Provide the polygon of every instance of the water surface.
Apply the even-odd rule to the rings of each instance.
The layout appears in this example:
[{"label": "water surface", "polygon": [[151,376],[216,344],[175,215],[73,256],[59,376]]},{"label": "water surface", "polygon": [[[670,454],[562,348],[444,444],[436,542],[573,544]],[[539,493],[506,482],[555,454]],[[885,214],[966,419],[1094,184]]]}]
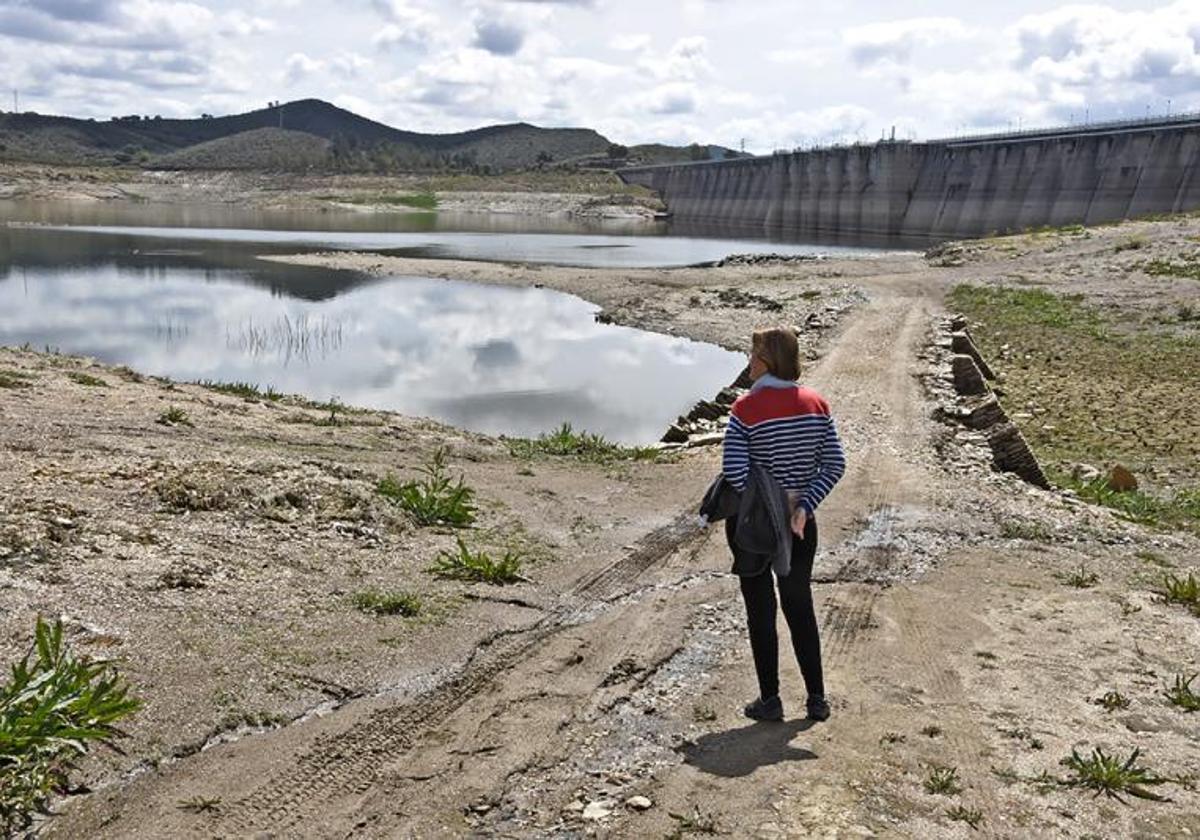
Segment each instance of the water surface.
[{"label": "water surface", "polygon": [[532,436],[566,422],[625,443],[655,441],[675,417],[700,398],[708,398],[738,375],[745,358],[711,345],[595,322],[596,307],[579,298],[543,289],[517,289],[416,277],[375,277],[353,272],[280,264],[256,258],[261,252],[296,252],[297,240],[254,235],[212,240],[207,231],[152,232],[0,227],[0,344],[48,346],[180,380],[245,381],[283,391],[434,418],[476,431]]}]

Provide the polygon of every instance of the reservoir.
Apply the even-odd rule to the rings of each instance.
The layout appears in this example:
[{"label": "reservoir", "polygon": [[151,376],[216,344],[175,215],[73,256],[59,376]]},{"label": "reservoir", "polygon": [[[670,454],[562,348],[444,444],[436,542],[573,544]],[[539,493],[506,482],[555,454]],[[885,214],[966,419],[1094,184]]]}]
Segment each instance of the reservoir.
[{"label": "reservoir", "polygon": [[412,276],[381,276],[263,261],[259,256],[333,249],[369,250],[398,254],[614,267],[683,265],[751,251],[814,253],[830,249],[755,240],[662,236],[599,228],[548,232],[509,222],[510,230],[379,230],[379,217],[336,219],[314,213],[282,220],[287,227],[246,227],[273,220],[218,208],[172,220],[178,227],[154,225],[153,207],[52,207],[10,204],[0,207],[7,225],[0,227],[0,344],[53,349],[184,381],[244,382],[286,393],[423,416],[484,433],[534,437],[565,422],[626,444],[656,441],[674,418],[732,381],[746,362],[743,355],[691,340],[595,322],[597,307],[577,297],[540,288],[509,288]]}]

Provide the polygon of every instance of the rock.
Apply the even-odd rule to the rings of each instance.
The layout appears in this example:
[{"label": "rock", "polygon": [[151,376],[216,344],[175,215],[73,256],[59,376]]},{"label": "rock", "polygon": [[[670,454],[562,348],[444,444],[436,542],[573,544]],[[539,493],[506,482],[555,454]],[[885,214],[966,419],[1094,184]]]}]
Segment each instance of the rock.
[{"label": "rock", "polygon": [[584,802],[578,799],[572,800],[572,802],[565,806],[563,810],[571,812],[582,812],[586,807]]},{"label": "rock", "polygon": [[962,415],[962,420],[969,428],[977,430],[990,428],[1006,421],[1005,413],[994,395],[988,395],[984,399],[973,404],[968,403]]},{"label": "rock", "polygon": [[1087,484],[1095,481],[1101,477],[1102,473],[1097,467],[1086,463],[1079,463],[1072,466],[1071,470],[1071,474],[1074,479],[1082,483]]},{"label": "rock", "polygon": [[961,395],[982,395],[987,393],[987,387],[984,377],[972,357],[964,354],[957,354],[952,357],[951,366],[954,387],[956,392]]},{"label": "rock", "polygon": [[992,381],[996,378],[994,373],[983,358],[973,341],[969,333],[964,329],[951,334],[951,349],[953,353],[971,356],[985,378]]},{"label": "rock", "polygon": [[1043,489],[1049,489],[1049,482],[1019,429],[1011,423],[1004,423],[992,428],[988,435],[988,442],[991,449],[995,468],[1000,471],[1014,473],[1027,482]]},{"label": "rock", "polygon": [[629,798],[625,801],[626,806],[634,810],[643,811],[650,809],[654,803],[646,796],[636,795]]},{"label": "rock", "polygon": [[1106,479],[1106,484],[1107,488],[1115,492],[1126,492],[1133,491],[1138,489],[1138,482],[1135,476],[1126,468],[1120,465],[1115,465],[1109,472]]},{"label": "rock", "polygon": [[686,430],[677,424],[672,424],[661,439],[662,443],[686,443],[689,436]]},{"label": "rock", "polygon": [[613,803],[605,801],[595,801],[587,804],[582,811],[582,817],[586,820],[596,821],[609,817],[613,812]]}]

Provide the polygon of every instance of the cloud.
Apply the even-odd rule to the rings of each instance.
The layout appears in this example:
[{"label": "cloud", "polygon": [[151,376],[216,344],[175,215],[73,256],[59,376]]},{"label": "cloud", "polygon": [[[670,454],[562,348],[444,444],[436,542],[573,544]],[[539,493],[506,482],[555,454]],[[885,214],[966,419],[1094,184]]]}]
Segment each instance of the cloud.
[{"label": "cloud", "polygon": [[294,85],[311,75],[320,71],[324,68],[324,63],[311,58],[305,54],[297,52],[289,56],[285,63],[283,78],[284,82],[289,85]]},{"label": "cloud", "polygon": [[970,36],[973,32],[958,19],[945,17],[928,17],[862,25],[845,30],[843,40],[849,50],[853,62],[861,69],[885,62],[906,63],[918,46],[938,46],[950,41],[962,40]]},{"label": "cloud", "polygon": [[371,4],[389,22],[374,35],[373,42],[376,47],[385,50],[397,47],[415,48],[421,50],[427,49],[437,40],[441,27],[436,16],[404,0],[371,0]]},{"label": "cloud", "polygon": [[698,109],[698,94],[694,85],[687,83],[672,83],[662,85],[632,99],[628,107],[635,112],[646,112],[657,115],[677,115],[693,113]]},{"label": "cloud", "polygon": [[474,45],[491,53],[506,56],[513,55],[519,52],[525,37],[525,33],[519,26],[496,20],[484,20],[476,23]]},{"label": "cloud", "polygon": [[0,9],[8,7],[32,9],[56,20],[75,22],[104,22],[112,18],[119,4],[116,0],[36,0],[16,0],[12,2],[0,3]]}]

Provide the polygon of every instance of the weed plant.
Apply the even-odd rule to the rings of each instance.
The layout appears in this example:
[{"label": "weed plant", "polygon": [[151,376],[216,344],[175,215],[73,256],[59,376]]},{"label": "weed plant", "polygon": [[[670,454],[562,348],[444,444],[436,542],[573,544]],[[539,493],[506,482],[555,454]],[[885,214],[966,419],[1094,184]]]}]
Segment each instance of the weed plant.
[{"label": "weed plant", "polygon": [[78,384],[89,387],[108,387],[108,383],[104,380],[86,373],[75,371],[67,373],[69,379]]},{"label": "weed plant", "polygon": [[212,798],[200,796],[194,796],[189,798],[179,800],[177,807],[181,810],[197,814],[210,813],[214,813],[218,811],[222,801],[220,797]]},{"label": "weed plant", "polygon": [[950,820],[964,822],[973,830],[977,830],[984,819],[982,812],[978,809],[968,808],[960,804],[946,810],[946,815]]},{"label": "weed plant", "polygon": [[1190,686],[1197,677],[1196,673],[1187,678],[1182,674],[1177,674],[1173,685],[1165,691],[1165,695],[1170,703],[1187,712],[1200,711],[1200,694],[1195,693]]},{"label": "weed plant", "polygon": [[954,795],[962,791],[957,774],[957,768],[951,767],[933,766],[923,784],[924,788],[928,793],[938,795]]},{"label": "weed plant", "polygon": [[1110,690],[1100,697],[1092,701],[1095,704],[1100,706],[1109,712],[1127,709],[1130,705],[1130,700],[1118,691],[1114,690]]},{"label": "weed plant", "polygon": [[171,406],[160,414],[156,421],[159,424],[171,426],[176,425],[194,426],[185,410],[176,406]]},{"label": "weed plant", "polygon": [[31,387],[31,380],[35,377],[22,371],[10,370],[0,370],[0,388],[14,389]]},{"label": "weed plant", "polygon": [[1116,491],[1109,488],[1104,478],[1085,483],[1069,478],[1062,478],[1059,482],[1074,490],[1083,500],[1114,509],[1126,520],[1149,525],[1178,525],[1200,527],[1200,490],[1188,489],[1178,491],[1169,499],[1161,499],[1138,490]]},{"label": "weed plant", "polygon": [[668,838],[679,838],[686,834],[718,835],[720,831],[715,816],[702,812],[696,805],[690,814],[681,814],[673,812],[668,812],[668,816],[677,822],[674,831],[668,834]]},{"label": "weed plant", "polygon": [[139,701],[129,695],[129,687],[108,661],[74,657],[64,642],[62,622],[50,624],[38,617],[32,651],[11,668],[11,680],[0,687],[0,832],[9,837],[29,825],[33,814],[44,808],[52,791],[63,788],[75,761],[89,750],[92,743],[109,743],[120,734],[115,725],[139,709]]},{"label": "weed plant", "polygon": [[379,616],[400,615],[406,617],[414,617],[420,614],[423,608],[423,601],[417,596],[410,593],[398,591],[381,591],[372,589],[356,593],[351,597],[352,604],[361,611]]},{"label": "weed plant", "polygon": [[1162,801],[1163,797],[1147,789],[1149,786],[1161,784],[1167,781],[1146,768],[1136,765],[1141,752],[1137,748],[1123,761],[1104,752],[1101,748],[1096,747],[1090,756],[1081,756],[1074,749],[1061,763],[1075,774],[1062,783],[1069,786],[1082,787],[1094,790],[1097,796],[1103,794],[1124,803],[1123,794],[1149,800]]},{"label": "weed plant", "polygon": [[247,382],[223,382],[208,380],[200,380],[197,384],[203,387],[216,392],[240,397],[247,400],[254,400],[279,401],[284,396],[269,385],[265,390],[256,384]]},{"label": "weed plant", "polygon": [[661,450],[654,446],[638,447],[625,447],[607,440],[603,436],[584,431],[576,432],[570,423],[565,422],[553,432],[543,434],[534,439],[513,438],[508,440],[510,452],[515,457],[529,458],[539,455],[574,457],[584,461],[601,463],[622,460],[656,460],[661,454]]},{"label": "weed plant", "polygon": [[1142,266],[1143,270],[1151,276],[1167,276],[1200,280],[1200,259],[1187,257],[1178,260],[1164,259],[1153,259]]},{"label": "weed plant", "polygon": [[1200,617],[1200,582],[1193,573],[1189,572],[1186,578],[1181,577],[1171,574],[1164,575],[1163,581],[1164,587],[1161,595],[1164,603],[1181,605],[1187,608],[1195,615]]},{"label": "weed plant", "polygon": [[458,527],[469,525],[475,520],[477,508],[474,504],[474,490],[464,483],[464,477],[460,475],[455,483],[446,474],[446,450],[440,447],[420,469],[422,478],[402,483],[390,475],[377,484],[377,491],[409,513],[421,525],[443,524]]},{"label": "weed plant", "polygon": [[469,549],[461,537],[456,538],[457,551],[441,551],[430,569],[431,573],[440,578],[502,585],[524,580],[521,574],[522,559],[519,553],[507,550],[501,559],[495,559],[482,550],[474,552]]},{"label": "weed plant", "polygon": [[1079,568],[1068,573],[1059,573],[1055,575],[1065,584],[1077,588],[1089,588],[1095,586],[1099,581],[1099,577],[1096,573],[1086,570],[1082,564]]}]

